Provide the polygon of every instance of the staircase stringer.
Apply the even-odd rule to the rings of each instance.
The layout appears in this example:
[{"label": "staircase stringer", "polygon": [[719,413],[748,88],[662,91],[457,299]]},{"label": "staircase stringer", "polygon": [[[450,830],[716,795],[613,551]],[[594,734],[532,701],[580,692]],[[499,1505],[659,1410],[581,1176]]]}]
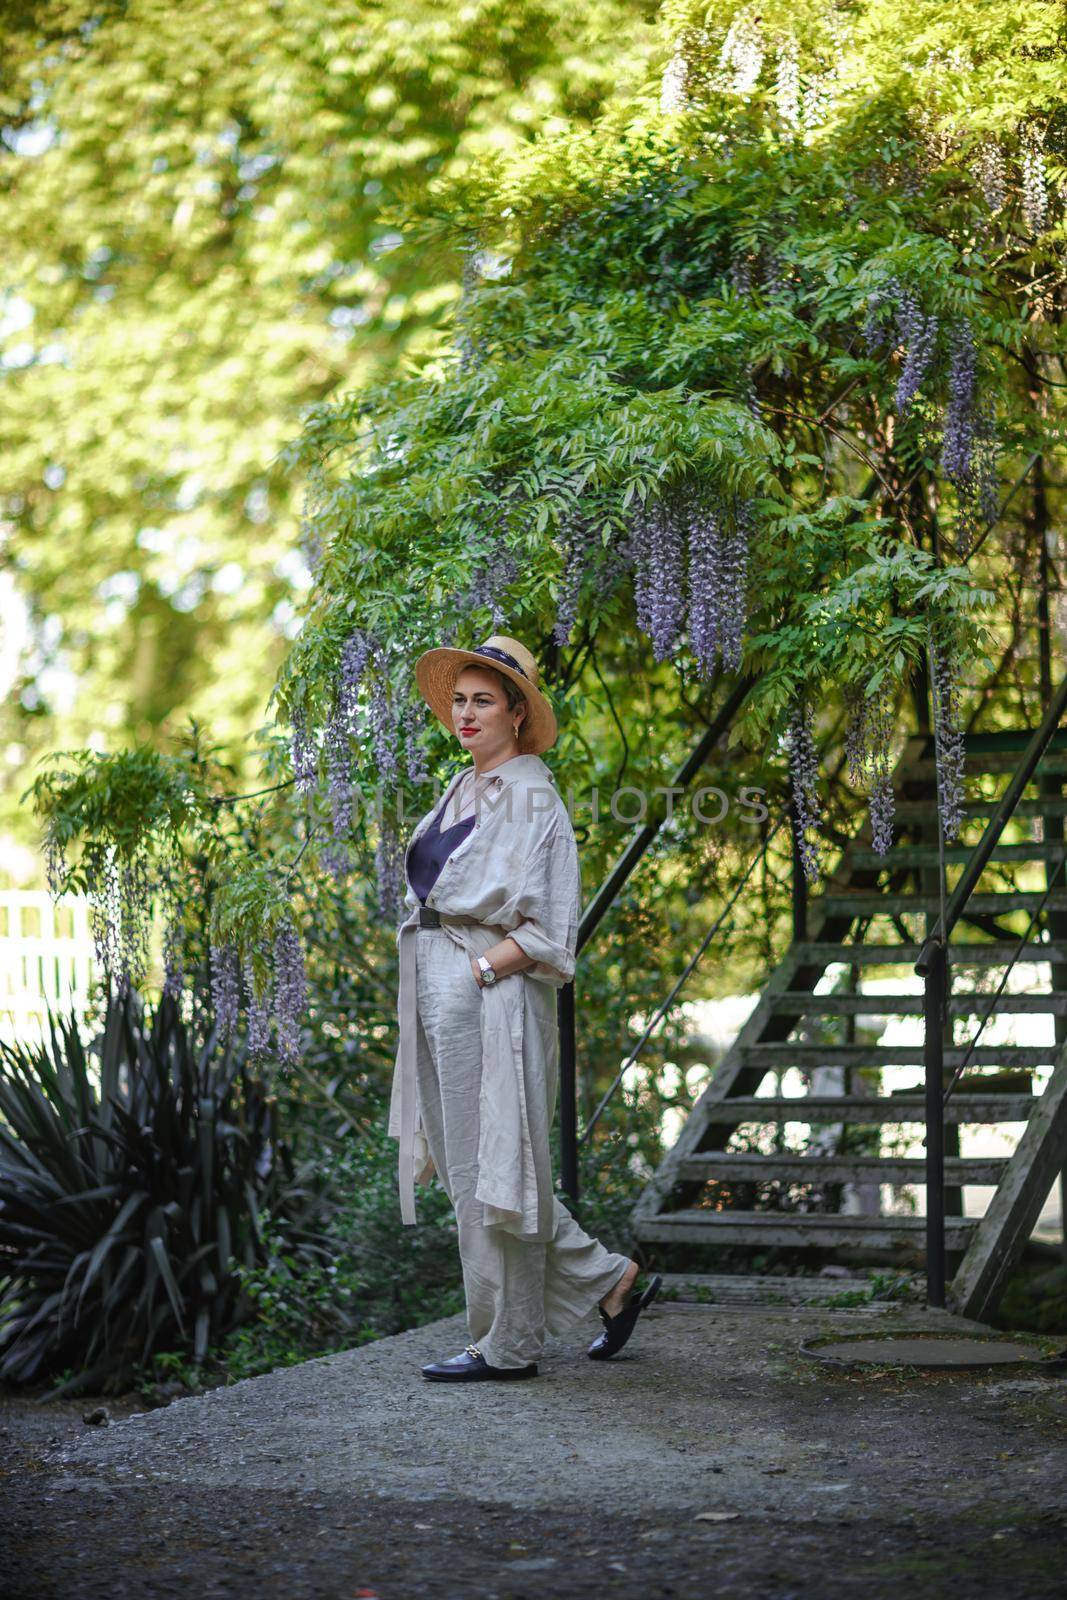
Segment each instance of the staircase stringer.
[{"label": "staircase stringer", "polygon": [[984,1214],[979,1221],[948,1292],[953,1308],[963,1315],[983,1321],[996,1307],[1008,1276],[1019,1259],[1040,1214],[1041,1208],[1061,1169],[1067,1149],[1067,1043],[1059,1050],[1051,1077],[1036,1102],[1024,1130]]},{"label": "staircase stringer", "polygon": [[[744,1055],[750,1045],[771,1041],[777,1033],[784,1037],[796,1023],[775,1010],[773,1003],[778,994],[791,988],[813,990],[827,966],[804,958],[805,947],[822,939],[844,938],[853,919],[826,915],[815,901],[809,906],[808,927],[802,946],[791,944],[764,984],[758,1002],[723,1057],[711,1081],[695,1102],[673,1146],[668,1150],[640,1196],[631,1214],[634,1224],[651,1220],[660,1214],[665,1200],[681,1177],[681,1165],[700,1150],[713,1127],[711,1111],[734,1094],[743,1075],[756,1071]],[[880,868],[855,869],[850,861],[853,847],[871,845],[870,813],[865,810],[857,833],[847,841],[833,874],[826,880],[840,889],[864,877],[877,878]],[[925,734],[908,736],[893,774],[894,788],[904,785],[927,742]],[[772,1068],[769,1064],[759,1076],[760,1083]]]},{"label": "staircase stringer", "polygon": [[791,988],[799,968],[797,956],[791,946],[766,982],[755,1006],[722,1059],[710,1082],[693,1105],[675,1143],[665,1154],[658,1168],[639,1198],[632,1214],[634,1222],[650,1219],[659,1213],[664,1200],[680,1177],[681,1164],[697,1152],[711,1124],[710,1110],[730,1096],[743,1072],[752,1070],[744,1060],[744,1047],[764,1041],[768,1027],[780,1018],[773,1005],[775,995]]}]

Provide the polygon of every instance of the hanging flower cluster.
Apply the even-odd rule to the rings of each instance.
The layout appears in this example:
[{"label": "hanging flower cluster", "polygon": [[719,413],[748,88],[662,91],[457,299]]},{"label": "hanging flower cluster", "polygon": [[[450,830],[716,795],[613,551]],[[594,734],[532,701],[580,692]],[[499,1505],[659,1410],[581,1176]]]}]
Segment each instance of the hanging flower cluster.
[{"label": "hanging flower cluster", "polygon": [[404,866],[404,848],[396,827],[395,818],[389,808],[383,808],[376,849],[375,863],[379,913],[383,919],[391,920],[395,919],[403,903],[405,891]]},{"label": "hanging flower cluster", "polygon": [[894,723],[892,688],[884,681],[872,697],[854,689],[848,696],[848,716],[846,728],[845,751],[849,780],[856,788],[866,788],[872,833],[872,846],[879,855],[885,855],[892,845],[895,804],[892,782],[891,743]]},{"label": "hanging flower cluster", "polygon": [[931,676],[939,816],[944,837],[947,842],[957,837],[964,819],[964,770],[965,742],[961,705],[962,664],[958,650],[944,629],[939,629],[931,622],[928,632],[928,647]]},{"label": "hanging flower cluster", "polygon": [[814,739],[812,707],[809,700],[802,696],[794,703],[784,737],[785,748],[788,756],[792,796],[792,825],[805,879],[810,883],[817,882],[820,870],[820,853],[818,841],[808,836],[817,833],[822,811],[821,801],[818,789],[818,758]]},{"label": "hanging flower cluster", "polygon": [[779,115],[786,130],[794,131],[801,125],[801,96],[799,58],[795,39],[788,37],[779,51],[775,91],[775,97]]},{"label": "hanging flower cluster", "polygon": [[282,1061],[291,1064],[301,1059],[300,1024],[307,1002],[307,988],[303,948],[297,929],[291,918],[282,923],[275,935],[273,948],[274,962],[274,1011],[277,1027],[278,1050]]},{"label": "hanging flower cluster", "polygon": [[662,74],[660,97],[660,113],[666,116],[684,111],[688,105],[687,86],[689,73],[686,56],[677,48]]},{"label": "hanging flower cluster", "polygon": [[232,1036],[238,1025],[240,1003],[240,970],[237,948],[231,944],[212,944],[209,951],[212,1007],[216,1024],[221,1037],[228,1038]]},{"label": "hanging flower cluster", "polygon": [[1021,191],[1023,215],[1030,233],[1036,236],[1043,231],[1047,221],[1049,210],[1049,198],[1044,154],[1036,138],[1032,134],[1024,142],[1021,161]]},{"label": "hanging flower cluster", "polygon": [[249,1056],[255,1060],[261,1060],[269,1054],[272,992],[273,985],[265,946],[261,942],[246,953],[243,968],[247,997],[247,1043]]},{"label": "hanging flower cluster", "polygon": [[895,394],[895,403],[901,415],[906,414],[917,395],[936,348],[938,321],[935,313],[924,315],[917,295],[910,289],[901,289],[897,307],[897,328],[898,342],[904,347],[905,355]]},{"label": "hanging flower cluster", "polygon": [[654,659],[662,662],[674,652],[683,626],[687,624],[690,649],[701,677],[710,678],[719,655],[726,670],[738,671],[741,664],[752,515],[749,503],[738,501],[730,512],[716,496],[688,482],[667,495],[650,500],[632,514],[626,553],[633,572],[637,624],[652,641]]},{"label": "hanging flower cluster", "polygon": [[292,913],[283,915],[271,942],[261,937],[252,942],[241,957],[235,942],[212,943],[209,951],[212,1007],[220,1038],[229,1039],[237,1033],[242,1004],[247,1010],[247,1050],[252,1059],[262,1059],[270,1053],[272,1023],[276,1031],[276,1043],[279,1059],[288,1064],[298,1063],[302,1056],[300,1026],[308,1002],[304,949]]},{"label": "hanging flower cluster", "polygon": [[139,984],[148,966],[153,902],[162,887],[154,868],[152,842],[145,836],[129,851],[121,852],[107,839],[93,838],[85,844],[82,860],[89,900],[89,921],[97,963],[115,982],[120,995]]},{"label": "hanging flower cluster", "polygon": [[958,486],[969,483],[972,475],[976,422],[977,371],[974,342],[969,321],[964,319],[953,324],[949,331],[950,359],[948,381],[948,405],[943,439],[942,468],[948,478]]},{"label": "hanging flower cluster", "polygon": [[647,502],[631,519],[630,555],[633,568],[637,625],[651,640],[654,658],[658,661],[666,660],[674,649],[684,617],[683,545],[681,521],[674,502],[658,496]]},{"label": "hanging flower cluster", "polygon": [[991,213],[998,213],[1003,207],[1007,197],[1007,183],[1004,154],[997,140],[989,139],[982,144],[977,158],[977,177],[985,202]]},{"label": "hanging flower cluster", "polygon": [[726,34],[720,52],[719,61],[723,76],[723,86],[731,93],[742,96],[750,94],[758,83],[764,60],[764,44],[758,20],[751,10],[746,10],[734,18]]}]

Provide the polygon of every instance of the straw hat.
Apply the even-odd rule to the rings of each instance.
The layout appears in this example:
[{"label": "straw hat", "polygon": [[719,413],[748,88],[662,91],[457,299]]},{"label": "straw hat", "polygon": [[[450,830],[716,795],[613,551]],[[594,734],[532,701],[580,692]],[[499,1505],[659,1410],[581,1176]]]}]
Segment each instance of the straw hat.
[{"label": "straw hat", "polygon": [[415,662],[415,675],[418,688],[434,713],[451,734],[455,732],[451,711],[452,698],[456,677],[466,665],[490,666],[511,679],[524,693],[528,707],[515,744],[515,754],[539,754],[554,744],[558,731],[555,713],[539,686],[540,674],[535,658],[520,642],[506,636],[492,636],[471,651],[446,646],[425,651]]}]

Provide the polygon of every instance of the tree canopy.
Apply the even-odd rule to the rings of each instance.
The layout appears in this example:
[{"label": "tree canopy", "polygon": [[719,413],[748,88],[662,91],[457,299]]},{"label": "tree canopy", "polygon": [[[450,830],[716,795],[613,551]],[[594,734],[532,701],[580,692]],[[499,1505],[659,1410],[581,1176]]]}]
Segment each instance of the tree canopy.
[{"label": "tree canopy", "polygon": [[[960,824],[964,697],[998,672],[988,652],[1026,607],[1039,561],[1033,495],[1054,496],[1063,443],[1064,21],[1061,7],[966,0],[950,9],[922,0],[902,12],[886,0],[796,0],[788,5],[665,5],[644,76],[622,85],[597,117],[452,165],[382,216],[398,235],[397,260],[466,259],[464,291],[442,336],[410,344],[403,365],[314,403],[282,461],[308,492],[304,523],[313,566],[299,631],[280,666],[273,699],[291,733],[291,774],[306,809],[303,850],[322,872],[343,876],[354,831],[353,804],[379,786],[417,789],[448,748],[413,690],[413,657],[434,643],[473,643],[498,628],[528,640],[547,660],[564,730],[555,758],[563,788],[598,762],[583,670],[598,642],[641,638],[666,676],[707,696],[742,672],[756,683],[731,737],[761,760],[788,753],[809,873],[818,871],[816,721],[829,703],[846,707],[848,761],[871,796],[883,847],[892,823],[886,784],[901,711],[920,674],[931,672],[943,827],[950,838]],[[242,868],[232,860],[214,905],[219,947],[242,947],[290,926],[282,873],[260,858]],[[84,772],[38,785],[58,847],[85,836]],[[400,887],[397,826],[386,808],[374,832],[380,910],[394,912]],[[631,781],[662,774],[673,728],[627,752]]]},{"label": "tree canopy", "polygon": [[6,222],[0,342],[2,556],[11,694],[0,714],[11,770],[0,805],[5,825],[27,838],[17,807],[23,769],[51,750],[89,745],[100,754],[132,741],[159,742],[190,715],[205,723],[250,776],[256,759],[244,744],[259,725],[309,580],[299,529],[304,486],[280,458],[309,405],[398,371],[435,348],[458,294],[464,257],[456,250],[412,251],[382,206],[547,131],[587,121],[641,62],[651,8],[634,0],[597,0],[578,11],[555,0],[478,0],[451,11],[417,0],[342,0],[326,10],[312,0],[197,1],[178,9],[154,0],[7,5],[0,84],[0,197]]}]

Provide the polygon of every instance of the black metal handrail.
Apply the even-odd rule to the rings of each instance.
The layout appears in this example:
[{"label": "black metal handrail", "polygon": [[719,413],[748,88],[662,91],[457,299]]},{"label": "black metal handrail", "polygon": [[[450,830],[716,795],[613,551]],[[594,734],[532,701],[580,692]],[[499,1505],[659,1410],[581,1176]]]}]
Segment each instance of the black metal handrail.
[{"label": "black metal handrail", "polygon": [[669,1012],[677,996],[696,967],[711,941],[718,933],[756,867],[765,858],[769,845],[789,816],[788,809],[781,812],[777,820],[767,834],[760,849],[752,859],[716,921],[707,932],[666,998],[657,1008],[639,1040],[629,1054],[587,1122],[579,1138],[579,1143],[584,1143],[590,1136],[601,1115],[622,1083],[626,1072],[633,1064],[653,1032]]},{"label": "black metal handrail", "polygon": [[[558,991],[560,1156],[561,1185],[566,1196],[576,1205],[579,1198],[577,1112],[576,1031],[574,988],[573,980]],[[666,809],[639,828],[581,915],[576,938],[576,957],[587,943],[648,850],[667,817]],[[708,755],[731,724],[757,680],[755,676],[747,674],[736,681],[726,699],[674,776],[671,788],[684,790],[700,769]]]},{"label": "black metal handrail", "polygon": [[[927,1303],[936,1307],[944,1307],[946,1270],[944,1151],[945,1104],[943,1028],[946,1016],[949,985],[947,943],[1023,794],[1067,710],[1067,676],[1056,691],[1042,721],[1029,740],[1013,776],[969,858],[931,933],[925,940],[914,970],[924,979],[924,1059],[926,1139],[926,1227]],[[944,838],[939,806],[938,818],[939,838]],[[949,1094],[959,1078],[958,1072],[948,1090]],[[944,886],[944,867],[942,862],[941,881]]]},{"label": "black metal handrail", "polygon": [[1022,951],[1026,948],[1039,949],[1039,945],[1030,945],[1030,937],[1056,885],[1056,875],[1062,872],[1066,863],[1062,859],[1056,869],[1056,874],[1050,875],[1044,894],[1032,913],[1027,928],[1020,937],[995,991],[990,996],[978,1026],[967,1046],[963,1056],[943,1094],[943,1104],[947,1104],[959,1081],[969,1065],[980,1037],[991,1016]]}]

